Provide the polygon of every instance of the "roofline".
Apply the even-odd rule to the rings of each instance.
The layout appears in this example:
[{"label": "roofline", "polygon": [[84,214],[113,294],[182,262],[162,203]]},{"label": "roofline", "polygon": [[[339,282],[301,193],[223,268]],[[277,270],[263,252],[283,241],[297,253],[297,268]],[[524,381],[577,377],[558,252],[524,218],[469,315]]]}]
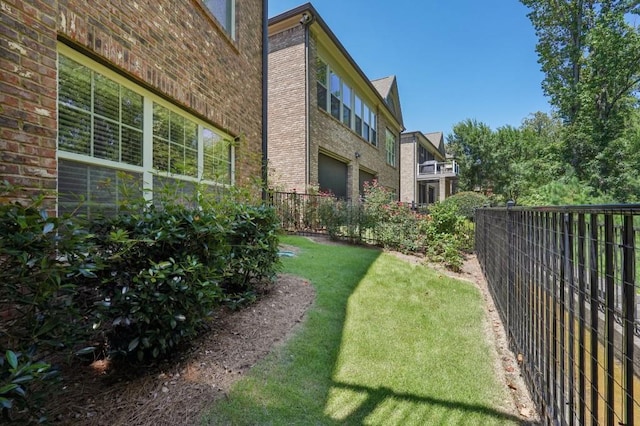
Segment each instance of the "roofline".
[{"label": "roofline", "polygon": [[317,11],[312,4],[308,2],[299,6],[284,12],[269,19],[268,22],[268,27],[287,20],[295,16],[305,12],[310,13],[313,19],[311,25],[318,23],[323,31],[327,34],[331,41],[337,46],[339,51],[347,60],[369,87],[387,111],[391,117],[395,120],[399,127],[401,134],[405,129],[403,123],[398,120],[387,105],[385,100],[375,87],[371,81],[349,53]]}]

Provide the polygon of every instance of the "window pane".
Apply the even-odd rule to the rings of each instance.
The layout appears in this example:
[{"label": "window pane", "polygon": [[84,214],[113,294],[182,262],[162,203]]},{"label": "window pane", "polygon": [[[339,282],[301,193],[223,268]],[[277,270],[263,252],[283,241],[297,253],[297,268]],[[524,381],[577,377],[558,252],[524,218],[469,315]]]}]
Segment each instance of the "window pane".
[{"label": "window pane", "polygon": [[223,184],[231,184],[231,149],[230,142],[222,138],[219,134],[208,128],[203,128],[204,159],[204,179],[211,180]]},{"label": "window pane", "polygon": [[370,142],[375,146],[377,146],[377,117],[376,115],[372,110],[371,115],[371,123]]},{"label": "window pane", "polygon": [[185,174],[184,165],[184,145],[174,143],[170,143],[169,148],[169,172],[176,174]]},{"label": "window pane", "polygon": [[354,97],[354,107],[355,125],[355,129],[356,133],[360,135],[362,132],[362,102],[360,98],[356,95]]},{"label": "window pane", "polygon": [[94,102],[94,113],[113,120],[120,120],[120,114],[119,107],[120,103],[119,98],[119,84],[99,74],[94,73],[94,83],[95,87]]},{"label": "window pane", "polygon": [[99,158],[115,161],[119,161],[119,125],[104,119],[96,117],[94,121],[94,151],[93,156]]},{"label": "window pane", "polygon": [[126,88],[122,87],[121,89],[122,97],[121,101],[122,107],[122,123],[137,129],[142,129],[143,121],[143,97],[140,95]]},{"label": "window pane", "polygon": [[170,124],[169,139],[173,142],[179,143],[180,144],[184,144],[185,137],[184,128],[184,117],[181,116],[174,112],[171,112],[170,120]]},{"label": "window pane", "polygon": [[[76,212],[90,217],[96,213],[109,214],[115,214],[120,206],[125,203],[131,198],[137,198],[142,197],[142,175],[133,173],[127,173],[113,169],[60,159],[59,163],[58,178],[58,200],[60,213],[71,213]],[[126,189],[128,199],[122,194]]]},{"label": "window pane", "polygon": [[232,0],[204,0],[204,2],[207,7],[216,18],[220,24],[224,27],[227,32],[232,33],[233,13],[233,7]]},{"label": "window pane", "polygon": [[343,83],[343,109],[342,120],[344,124],[350,128],[351,126],[351,90],[349,86]]},{"label": "window pane", "polygon": [[58,88],[59,104],[67,106],[72,106],[83,110],[90,111],[91,107],[91,71],[84,66],[60,54],[59,59],[59,75]]},{"label": "window pane", "polygon": [[318,82],[317,85],[317,103],[319,107],[326,111],[327,109],[327,89]]},{"label": "window pane", "polygon": [[343,117],[342,119],[344,124],[350,128],[351,128],[351,110],[345,105],[343,105]]},{"label": "window pane", "polygon": [[331,115],[337,119],[339,120],[340,118],[340,106],[341,104],[339,98],[335,97],[332,93],[331,98]]},{"label": "window pane", "polygon": [[317,82],[321,84],[325,87],[327,86],[327,65],[319,58],[317,58],[316,65],[316,74]]},{"label": "window pane", "polygon": [[165,140],[158,138],[153,137],[153,167],[159,171],[167,172],[169,169],[169,142]]},{"label": "window pane", "polygon": [[89,155],[91,154],[91,117],[89,113],[73,109],[60,105],[59,108],[58,134],[58,147],[62,150],[75,153]]},{"label": "window pane", "polygon": [[331,80],[330,82],[331,92],[332,96],[334,96],[339,99],[340,99],[340,78],[332,71],[331,70],[330,76]]},{"label": "window pane", "polygon": [[140,131],[128,128],[123,126],[122,131],[121,143],[122,145],[122,156],[121,161],[130,164],[138,166],[142,166],[143,135],[144,134]]},{"label": "window pane", "polygon": [[365,103],[363,106],[363,118],[364,124],[361,135],[365,140],[369,140],[370,116],[370,111],[367,105]]},{"label": "window pane", "polygon": [[396,139],[395,135],[388,129],[386,129],[385,146],[386,151],[387,163],[395,167],[395,159]]},{"label": "window pane", "polygon": [[170,115],[169,110],[155,103],[154,102],[153,111],[153,135],[161,138],[168,139],[169,137],[169,131]]}]

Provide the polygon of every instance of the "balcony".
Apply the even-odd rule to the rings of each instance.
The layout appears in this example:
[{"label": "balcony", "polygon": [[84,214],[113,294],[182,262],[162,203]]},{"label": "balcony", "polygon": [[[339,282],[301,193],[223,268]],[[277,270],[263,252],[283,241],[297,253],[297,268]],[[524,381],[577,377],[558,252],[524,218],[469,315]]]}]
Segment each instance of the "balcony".
[{"label": "balcony", "polygon": [[426,161],[417,165],[417,180],[436,180],[442,178],[448,178],[457,177],[459,173],[459,165],[454,161],[443,162],[431,161]]}]

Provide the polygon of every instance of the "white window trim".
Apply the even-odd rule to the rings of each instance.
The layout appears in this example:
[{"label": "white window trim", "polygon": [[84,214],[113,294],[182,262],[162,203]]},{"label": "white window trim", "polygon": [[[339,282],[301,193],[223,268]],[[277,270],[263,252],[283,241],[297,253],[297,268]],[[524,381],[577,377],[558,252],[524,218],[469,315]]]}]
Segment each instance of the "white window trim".
[{"label": "white window trim", "polygon": [[[326,61],[323,56],[318,55],[318,59],[323,63],[326,68],[326,77],[324,82],[318,79],[318,75],[316,73],[316,81],[321,83],[327,92],[325,108],[318,106],[330,116],[338,121],[344,126],[350,129],[362,139],[376,147],[378,146],[377,134],[379,133],[377,128],[378,122],[378,115],[372,107],[370,103],[366,101],[361,92],[356,89],[356,85],[344,79],[341,74]],[[339,79],[340,97],[339,95],[340,105],[340,118],[338,119],[333,116],[331,106],[331,74],[333,74]],[[374,139],[370,130],[366,138],[361,133],[356,132],[356,97],[360,100],[362,108],[358,115],[362,121],[363,130],[365,122],[371,127],[371,121],[375,122],[375,127],[376,138]],[[343,86],[346,85],[350,88],[350,96],[348,109],[350,107],[350,126],[345,125],[342,117],[345,101],[343,98]],[[364,114],[365,106],[369,111],[368,117],[365,118]]]},{"label": "white window trim", "polygon": [[[226,140],[233,141],[233,137],[214,126],[185,111],[117,73],[85,56],[62,43],[58,43],[57,50],[57,55],[63,55],[129,89],[143,97],[143,166],[137,166],[129,164],[66,151],[56,148],[57,158],[64,159],[86,164],[139,173],[143,175],[143,191],[147,199],[152,199],[153,183],[153,177],[158,176],[215,186],[235,186],[235,146],[231,142],[230,149],[230,183],[226,184],[203,179],[204,165],[202,131],[203,127],[209,128]],[[198,177],[185,176],[157,170],[153,168],[153,106],[154,102],[189,119],[198,125]]]}]

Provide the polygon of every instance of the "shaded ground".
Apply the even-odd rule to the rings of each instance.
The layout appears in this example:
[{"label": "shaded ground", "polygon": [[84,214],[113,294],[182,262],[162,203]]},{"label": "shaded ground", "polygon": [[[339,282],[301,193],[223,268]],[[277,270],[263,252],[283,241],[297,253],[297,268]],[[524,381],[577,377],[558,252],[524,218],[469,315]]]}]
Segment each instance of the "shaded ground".
[{"label": "shaded ground", "polygon": [[135,371],[118,370],[99,361],[89,366],[74,366],[62,372],[66,383],[65,389],[49,401],[51,421],[58,424],[99,425],[189,425],[198,423],[201,411],[216,400],[225,396],[231,385],[276,345],[283,343],[301,321],[314,299],[315,291],[309,283],[299,278],[280,274],[277,284],[255,304],[248,308],[235,312],[221,311],[212,322],[212,329],[193,344],[191,348],[174,362]]},{"label": "shaded ground", "polygon": [[[102,425],[180,425],[197,424],[201,411],[218,399],[225,397],[232,384],[275,346],[284,342],[302,320],[315,297],[314,287],[301,278],[281,274],[276,285],[251,307],[237,312],[221,311],[212,323],[211,330],[194,343],[190,349],[172,362],[131,371],[117,369],[102,362],[97,362],[89,366],[74,366],[62,372],[66,383],[65,389],[49,401],[51,419],[55,424]],[[513,397],[512,414],[520,416],[526,423],[536,420],[532,402],[520,375],[516,359],[509,350],[502,325],[475,257],[470,257],[465,263],[462,273],[456,274],[440,269],[444,274],[474,282],[482,293],[486,303],[488,318],[487,339],[495,344],[497,364],[496,372]],[[420,258],[398,255],[409,261],[422,262]],[[295,252],[297,248],[288,246],[282,249]],[[318,242],[331,243],[326,238]]]}]

